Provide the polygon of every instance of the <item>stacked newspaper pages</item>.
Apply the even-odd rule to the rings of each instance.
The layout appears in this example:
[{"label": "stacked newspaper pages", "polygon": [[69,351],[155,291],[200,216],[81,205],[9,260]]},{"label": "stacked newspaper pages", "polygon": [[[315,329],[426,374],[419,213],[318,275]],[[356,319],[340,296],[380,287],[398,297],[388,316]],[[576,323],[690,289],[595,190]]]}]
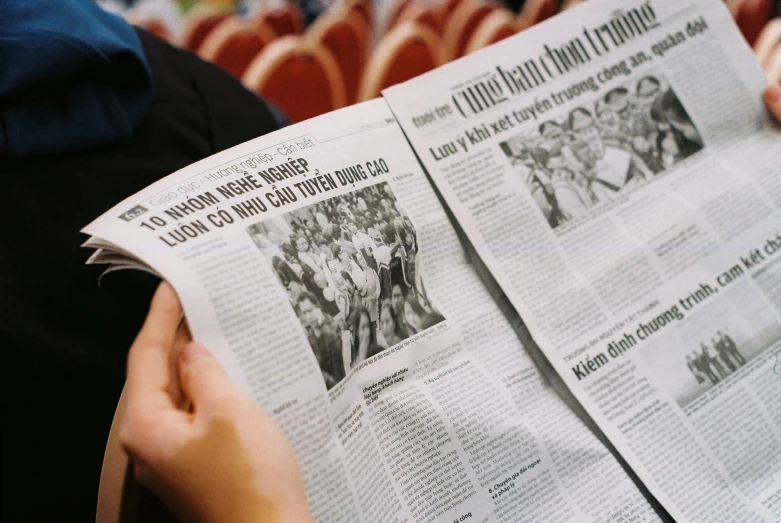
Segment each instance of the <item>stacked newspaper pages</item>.
[{"label": "stacked newspaper pages", "polygon": [[386,91],[383,98],[334,112],[242,144],[182,169],[117,205],[84,229],[95,252],[89,262],[151,271],[170,281],[180,296],[192,333],[215,353],[232,379],[268,410],[290,439],[304,474],[311,513],[320,521],[544,521],[567,522],[692,521],[775,522],[781,519],[781,136],[760,102],[766,80],[719,0],[601,0],[563,13],[550,21]]}]

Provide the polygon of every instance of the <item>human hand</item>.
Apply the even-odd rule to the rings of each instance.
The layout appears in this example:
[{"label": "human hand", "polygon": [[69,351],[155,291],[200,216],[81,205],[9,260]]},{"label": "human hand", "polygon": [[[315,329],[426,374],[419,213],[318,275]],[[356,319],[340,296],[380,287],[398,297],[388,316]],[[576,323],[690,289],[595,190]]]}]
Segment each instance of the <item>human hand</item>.
[{"label": "human hand", "polygon": [[173,288],[163,281],[153,298],[148,316],[129,352],[126,387],[127,409],[120,426],[120,442],[131,458],[137,479],[156,494],[181,520],[206,523],[223,522],[310,521],[302,479],[294,454],[284,435],[267,413],[231,383],[214,357],[202,345],[191,341],[182,320],[182,310]]},{"label": "human hand", "polygon": [[770,111],[774,116],[776,118],[777,122],[781,124],[781,86],[777,85],[771,85],[764,91],[764,99]]}]

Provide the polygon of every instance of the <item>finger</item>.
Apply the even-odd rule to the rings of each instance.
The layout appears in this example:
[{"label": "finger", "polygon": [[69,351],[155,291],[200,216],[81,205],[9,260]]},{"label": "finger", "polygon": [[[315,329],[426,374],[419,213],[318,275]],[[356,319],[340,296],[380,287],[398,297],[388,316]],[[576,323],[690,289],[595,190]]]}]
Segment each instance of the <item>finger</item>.
[{"label": "finger", "polygon": [[781,44],[781,17],[777,17],[766,24],[754,45],[754,50],[758,61],[764,66],[766,66],[773,50]]},{"label": "finger", "polygon": [[154,401],[161,405],[172,404],[166,392],[171,378],[169,363],[170,352],[181,320],[182,310],[173,288],[167,282],[162,282],[152,300],[147,318],[131,348],[128,357],[127,382],[129,407],[139,402]]},{"label": "finger", "polygon": [[779,123],[781,123],[781,86],[777,85],[771,85],[766,90],[764,94],[764,98],[769,109]]},{"label": "finger", "polygon": [[781,85],[781,46],[777,46],[765,67],[765,71],[767,75],[769,83],[775,85]]},{"label": "finger", "polygon": [[179,375],[179,354],[192,339],[189,329],[186,322],[182,321],[180,323],[175,336],[172,349],[169,353],[169,357],[168,361],[170,376],[166,390],[170,397],[173,404],[181,409],[186,409],[187,403],[186,398],[182,390]]},{"label": "finger", "polygon": [[226,398],[232,398],[237,389],[230,381],[219,363],[209,351],[201,344],[197,342],[191,342],[186,345],[179,357],[179,372],[183,393],[192,402],[194,411],[198,413],[199,409],[207,411],[222,404]]}]

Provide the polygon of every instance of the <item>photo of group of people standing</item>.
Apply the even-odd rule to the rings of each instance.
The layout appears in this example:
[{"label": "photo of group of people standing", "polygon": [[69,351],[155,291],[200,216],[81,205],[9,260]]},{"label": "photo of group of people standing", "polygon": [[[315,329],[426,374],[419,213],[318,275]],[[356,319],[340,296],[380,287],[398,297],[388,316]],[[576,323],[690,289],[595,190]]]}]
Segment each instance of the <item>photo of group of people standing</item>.
[{"label": "photo of group of people standing", "polygon": [[680,101],[662,76],[644,76],[637,81],[614,88],[593,102],[575,107],[564,117],[541,122],[532,133],[519,134],[499,144],[512,165],[518,172],[552,229],[578,218],[596,205],[608,201],[621,191],[650,181],[658,174],[703,148],[703,140]]},{"label": "photo of group of people standing", "polygon": [[712,338],[710,347],[706,342],[700,342],[700,350],[695,349],[690,355],[686,355],[686,362],[689,370],[699,385],[708,381],[710,385],[714,385],[746,363],[745,357],[740,353],[736,344],[732,338],[718,330],[717,335]]},{"label": "photo of group of people standing", "polygon": [[386,182],[320,202],[250,226],[247,231],[270,263],[276,276],[287,291],[289,300],[306,332],[328,390],[340,382],[351,369],[363,361],[444,320],[443,316],[431,305],[417,270],[418,243],[415,229]]}]

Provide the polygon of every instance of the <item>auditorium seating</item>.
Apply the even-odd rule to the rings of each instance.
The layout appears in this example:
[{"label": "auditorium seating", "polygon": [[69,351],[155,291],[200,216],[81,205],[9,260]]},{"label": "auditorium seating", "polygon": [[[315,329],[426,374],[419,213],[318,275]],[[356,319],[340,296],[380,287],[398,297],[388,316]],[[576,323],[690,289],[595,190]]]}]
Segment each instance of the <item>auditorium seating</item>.
[{"label": "auditorium seating", "polygon": [[274,33],[278,36],[301,34],[303,30],[303,24],[301,12],[296,6],[288,3],[281,3],[277,5],[260,4],[263,6],[257,11],[249,15],[249,18],[259,25],[266,25],[273,29]]},{"label": "auditorium seating", "polygon": [[442,38],[445,51],[446,60],[449,61],[464,55],[469,41],[482,20],[495,10],[503,9],[501,5],[492,1],[480,0],[464,0],[453,12],[448,19],[444,28]]},{"label": "auditorium seating", "polygon": [[363,101],[378,97],[382,89],[407,80],[435,68],[443,63],[443,54],[442,43],[439,37],[429,28],[409,21],[399,24],[382,38],[371,57],[359,89],[358,100]]},{"label": "auditorium seating", "polygon": [[451,15],[460,4],[468,0],[442,0],[439,3],[438,13],[439,11],[440,26],[444,28],[447,21]]},{"label": "auditorium seating", "polygon": [[248,68],[242,80],[246,87],[262,96],[282,110],[293,124],[344,106],[347,101],[345,87],[336,61],[328,50],[317,41],[289,35],[281,37],[270,44],[255,58]]},{"label": "auditorium seating", "polygon": [[[387,0],[382,12],[374,13],[378,6],[371,0],[336,0],[329,9],[305,29],[302,14],[294,2],[286,0],[268,0],[241,14],[228,12],[224,3],[198,2],[184,14],[179,3],[163,0],[150,0],[125,12],[128,20],[220,66],[281,107],[294,122],[348,104],[377,97],[383,88],[406,80],[465,54],[475,52],[543,21],[561,11],[577,7],[587,0],[526,0],[517,16],[496,0]],[[734,19],[772,81],[781,81],[781,18],[770,19],[781,14],[781,4],[773,7],[775,0],[725,0]],[[289,35],[301,35],[290,40]]]},{"label": "auditorium seating", "polygon": [[389,32],[395,26],[406,6],[415,0],[388,0],[388,6],[385,11],[384,30],[385,33]]},{"label": "auditorium seating", "polygon": [[735,21],[749,45],[753,45],[756,41],[763,28],[770,19],[772,12],[774,0],[728,0],[727,5]]},{"label": "auditorium seating", "polygon": [[182,32],[180,42],[181,47],[196,53],[209,33],[213,29],[221,22],[230,16],[230,12],[219,11],[206,7],[196,6],[183,17],[182,24]]},{"label": "auditorium seating", "polygon": [[331,52],[338,65],[345,87],[348,105],[354,103],[356,99],[358,87],[364,67],[368,53],[368,28],[363,17],[355,11],[350,10],[333,13],[327,13],[321,16],[307,31],[306,37],[320,43]]},{"label": "auditorium seating", "polygon": [[543,21],[555,15],[557,11],[557,0],[527,0],[519,16],[520,29],[525,29]]},{"label": "auditorium seating", "polygon": [[405,21],[411,21],[423,25],[440,35],[441,29],[441,21],[439,16],[439,12],[436,8],[426,4],[419,0],[408,3],[403,9],[398,18],[397,23]]},{"label": "auditorium seating", "polygon": [[372,0],[342,0],[336,4],[335,8],[341,10],[353,11],[361,15],[370,28],[374,26],[374,11],[372,3]]},{"label": "auditorium seating", "polygon": [[518,22],[508,10],[500,9],[491,13],[482,20],[475,30],[466,47],[465,55],[509,37],[515,34],[518,30]]},{"label": "auditorium seating", "polygon": [[250,63],[258,53],[276,38],[274,31],[265,23],[240,19],[234,15],[219,23],[207,36],[198,51],[198,55],[202,58],[218,65],[237,78],[241,78]]}]

